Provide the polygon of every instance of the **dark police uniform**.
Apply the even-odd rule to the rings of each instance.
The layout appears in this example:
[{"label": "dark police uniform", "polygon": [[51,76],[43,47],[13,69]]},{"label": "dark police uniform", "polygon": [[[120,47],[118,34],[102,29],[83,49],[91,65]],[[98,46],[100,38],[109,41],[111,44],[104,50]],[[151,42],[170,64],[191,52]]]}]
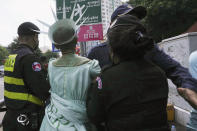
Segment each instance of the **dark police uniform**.
[{"label": "dark police uniform", "polygon": [[94,47],[95,48],[92,48],[88,54],[87,58],[91,59],[91,60],[95,59],[99,61],[99,64],[101,68],[105,66],[106,65],[110,65],[111,63],[109,52],[109,50],[108,46],[106,42],[100,44],[99,45]]},{"label": "dark police uniform", "polygon": [[137,61],[125,61],[117,65],[114,65],[104,70],[100,77],[97,78],[97,84],[95,84],[90,88],[88,92],[87,103],[87,113],[90,120],[91,121],[98,126],[100,123],[105,122],[108,131],[169,131],[168,127],[166,109],[168,94],[168,88],[167,79],[164,72],[160,69],[151,63],[144,60],[139,60]]},{"label": "dark police uniform", "polygon": [[4,68],[5,72],[4,81],[4,97],[6,106],[8,110],[5,115],[3,121],[3,131],[35,131],[39,130],[39,125],[42,119],[40,114],[41,108],[44,112],[44,102],[49,96],[49,90],[50,86],[46,79],[46,75],[43,70],[43,68],[40,61],[34,53],[32,48],[31,48],[26,45],[20,44],[19,47],[12,52],[11,53],[5,63]]}]

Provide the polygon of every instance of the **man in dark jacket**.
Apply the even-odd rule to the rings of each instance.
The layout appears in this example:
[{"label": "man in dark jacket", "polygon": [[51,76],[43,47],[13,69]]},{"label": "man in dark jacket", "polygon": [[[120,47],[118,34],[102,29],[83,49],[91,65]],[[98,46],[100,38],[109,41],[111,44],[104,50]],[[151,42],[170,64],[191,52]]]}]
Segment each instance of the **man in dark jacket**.
[{"label": "man in dark jacket", "polygon": [[35,55],[34,50],[38,49],[39,39],[38,41],[39,28],[31,22],[26,22],[21,24],[18,28],[19,41],[20,43],[18,47],[11,52],[8,58],[5,63],[4,68],[5,72],[4,83],[4,94],[5,104],[7,108],[7,111],[4,117],[3,122],[3,131],[38,131],[42,120],[42,113],[44,110],[44,102],[49,96],[49,92],[50,87],[49,83],[46,79],[47,74],[45,74],[44,70],[39,58]]},{"label": "man in dark jacket", "polygon": [[[178,87],[183,87],[177,89],[182,96],[194,107],[197,103],[197,96],[195,92],[197,92],[197,80],[193,79],[192,77],[188,71],[188,69],[182,66],[168,55],[166,53],[159,49],[156,43],[152,51],[145,56],[145,58],[151,61],[162,69],[166,74],[169,79]],[[126,4],[119,6],[113,13],[111,17],[111,26],[116,21],[117,17],[121,16],[122,15],[128,14],[136,16],[140,19],[143,19],[146,15],[146,10],[145,8],[141,6],[133,8],[133,7],[127,4]],[[96,59],[101,63],[110,63],[109,54],[109,49],[107,45],[106,46],[96,47],[91,50],[88,55],[88,58],[92,59]],[[104,51],[103,50],[108,50],[108,52]]]},{"label": "man in dark jacket", "polygon": [[101,68],[105,66],[106,65],[110,65],[111,63],[109,55],[109,50],[108,46],[106,42],[104,42],[100,44],[91,49],[90,52],[89,52],[87,57],[92,60],[95,59],[99,61],[99,64]]}]

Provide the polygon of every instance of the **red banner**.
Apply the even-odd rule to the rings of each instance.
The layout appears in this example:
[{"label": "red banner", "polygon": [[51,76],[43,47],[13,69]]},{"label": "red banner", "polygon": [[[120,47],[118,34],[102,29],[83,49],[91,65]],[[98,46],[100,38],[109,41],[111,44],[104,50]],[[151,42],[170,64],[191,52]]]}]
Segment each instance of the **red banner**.
[{"label": "red banner", "polygon": [[80,30],[78,34],[78,40],[79,42],[90,41],[99,40],[103,40],[103,33],[102,24],[96,24],[92,25],[84,25],[80,27]]}]

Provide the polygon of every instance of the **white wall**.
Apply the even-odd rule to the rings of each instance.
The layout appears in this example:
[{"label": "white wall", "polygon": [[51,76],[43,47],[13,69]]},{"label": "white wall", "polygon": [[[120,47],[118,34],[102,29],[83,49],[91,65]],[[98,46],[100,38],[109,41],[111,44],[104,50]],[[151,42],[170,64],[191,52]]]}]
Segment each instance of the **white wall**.
[{"label": "white wall", "polygon": [[[194,33],[189,33],[181,35],[167,39],[163,40],[160,44],[159,42],[159,47],[163,49],[166,53],[179,62],[180,62],[180,64],[187,68],[188,68],[189,63],[188,65],[189,56],[193,51],[197,50],[197,32],[192,32]],[[179,95],[176,90],[176,86],[169,80],[169,103],[171,103],[180,108],[176,108],[185,110],[184,112],[181,110],[176,110],[179,112],[174,114],[176,115],[177,113],[177,116],[175,116],[175,120],[181,124],[184,125],[187,123],[189,115],[189,113],[185,113],[191,111],[192,107],[182,98]]]}]

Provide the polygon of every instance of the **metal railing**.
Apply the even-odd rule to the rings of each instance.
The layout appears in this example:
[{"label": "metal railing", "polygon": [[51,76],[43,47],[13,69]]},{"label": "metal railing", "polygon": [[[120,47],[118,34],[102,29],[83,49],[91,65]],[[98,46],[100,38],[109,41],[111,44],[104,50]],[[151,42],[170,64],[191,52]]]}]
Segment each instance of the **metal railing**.
[{"label": "metal railing", "polygon": [[4,99],[0,99],[0,112],[1,112],[7,111],[7,107],[6,109]]},{"label": "metal railing", "polygon": [[[4,112],[8,109],[5,108],[5,104],[4,99],[0,99],[0,112]],[[2,127],[2,123],[0,121],[0,127]]]},{"label": "metal railing", "polygon": [[4,106],[5,105],[4,100],[5,99],[0,99],[0,108]]}]

